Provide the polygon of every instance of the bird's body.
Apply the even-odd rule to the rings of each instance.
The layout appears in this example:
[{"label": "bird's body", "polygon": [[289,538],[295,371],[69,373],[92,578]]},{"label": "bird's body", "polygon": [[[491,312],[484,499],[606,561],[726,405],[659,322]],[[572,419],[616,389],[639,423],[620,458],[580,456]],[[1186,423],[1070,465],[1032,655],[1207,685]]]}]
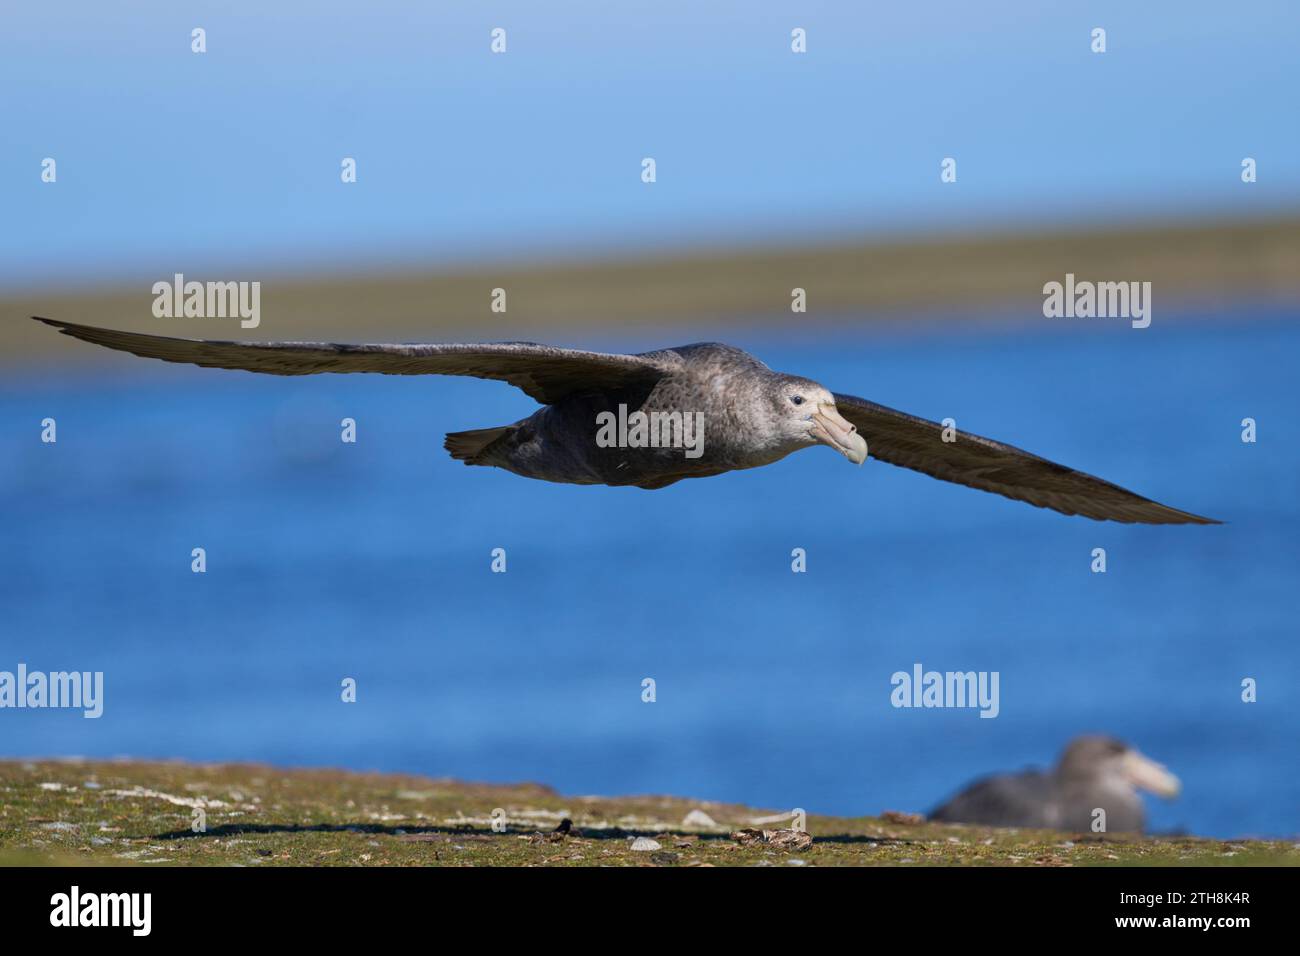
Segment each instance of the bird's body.
[{"label": "bird's body", "polygon": [[1107,829],[1114,832],[1139,832],[1143,829],[1144,813],[1140,797],[1130,789],[1100,781],[1083,780],[1072,783],[1058,780],[1054,772],[1030,770],[1019,774],[994,776],[974,783],[930,816],[931,820],[1003,827],[1007,826],[1086,832],[1090,829],[1094,808],[1104,808],[1107,814]]},{"label": "bird's body", "polygon": [[954,430],[850,395],[834,393],[807,378],[776,372],[743,350],[719,343],[694,344],[633,355],[591,352],[528,343],[351,345],[330,343],[269,343],[193,340],[100,329],[56,320],[38,319],[68,335],[103,346],[168,361],[281,375],[345,372],[465,375],[510,382],[543,405],[534,415],[511,424],[448,434],[445,447],[454,457],[471,465],[500,467],[521,476],[553,482],[662,488],[680,481],[771,464],[802,448],[824,443],[859,465],[869,456],[940,478],[1062,512],[1103,520],[1160,524],[1212,524],[1218,522],[1154,502],[1103,480],[978,435]]},{"label": "bird's body", "polygon": [[1087,833],[1100,823],[1106,832],[1142,832],[1146,815],[1138,789],[1173,797],[1179,790],[1178,780],[1165,769],[1119,741],[1104,737],[1084,736],[1072,741],[1055,768],[1049,771],[1030,770],[1017,774],[996,775],[978,780],[929,815],[932,821],[1004,827],[1042,828]]},{"label": "bird's body", "polygon": [[[521,476],[555,482],[660,488],[683,479],[703,477],[770,464],[798,449],[797,445],[778,442],[754,444],[734,438],[764,434],[763,404],[754,400],[761,386],[780,376],[743,351],[717,343],[701,343],[637,355],[665,372],[655,383],[596,391],[574,391],[512,425],[448,435],[446,446],[453,456],[470,464],[500,467]],[[598,440],[602,421],[617,422],[638,411],[650,423],[667,423],[668,440],[632,447],[623,444],[603,444]],[[705,424],[695,455],[687,455],[683,443],[672,440],[697,413]],[[662,438],[664,429],[647,426],[646,441]]]}]

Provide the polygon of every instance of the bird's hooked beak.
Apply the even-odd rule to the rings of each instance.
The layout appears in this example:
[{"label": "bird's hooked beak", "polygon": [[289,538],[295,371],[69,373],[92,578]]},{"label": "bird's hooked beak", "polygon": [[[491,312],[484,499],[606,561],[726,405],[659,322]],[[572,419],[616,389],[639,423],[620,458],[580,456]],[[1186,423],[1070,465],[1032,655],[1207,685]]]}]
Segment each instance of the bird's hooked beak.
[{"label": "bird's hooked beak", "polygon": [[868,456],[868,444],[857,431],[856,427],[841,416],[833,404],[820,404],[817,411],[810,416],[811,427],[810,432],[816,440],[828,445],[856,464],[861,465]]},{"label": "bird's hooked beak", "polygon": [[1177,796],[1181,788],[1181,781],[1162,765],[1135,751],[1131,750],[1122,757],[1122,771],[1125,777],[1134,787],[1148,791],[1162,797],[1171,798]]}]

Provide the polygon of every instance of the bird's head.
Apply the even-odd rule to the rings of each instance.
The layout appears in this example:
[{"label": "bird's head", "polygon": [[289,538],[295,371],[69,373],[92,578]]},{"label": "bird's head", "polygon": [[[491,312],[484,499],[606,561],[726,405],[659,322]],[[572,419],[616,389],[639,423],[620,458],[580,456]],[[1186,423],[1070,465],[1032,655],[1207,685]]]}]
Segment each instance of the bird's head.
[{"label": "bird's head", "polygon": [[1113,738],[1101,736],[1083,736],[1072,741],[1060,759],[1057,772],[1061,777],[1085,777],[1100,778],[1115,785],[1149,792],[1165,798],[1175,797],[1182,787],[1179,779],[1162,765],[1152,760],[1126,744]]},{"label": "bird's head", "polygon": [[826,388],[813,381],[792,376],[778,375],[770,381],[767,398],[774,413],[774,420],[782,441],[796,447],[819,443],[826,444],[842,454],[852,462],[860,465],[866,460],[868,452],[867,444],[855,427],[838,412],[833,394]]}]

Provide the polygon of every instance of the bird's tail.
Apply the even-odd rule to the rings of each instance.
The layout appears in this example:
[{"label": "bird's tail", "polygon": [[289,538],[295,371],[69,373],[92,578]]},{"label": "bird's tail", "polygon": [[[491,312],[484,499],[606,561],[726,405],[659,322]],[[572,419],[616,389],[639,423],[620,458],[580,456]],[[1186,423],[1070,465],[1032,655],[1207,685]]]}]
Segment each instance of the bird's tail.
[{"label": "bird's tail", "polygon": [[484,454],[492,444],[512,430],[516,426],[509,425],[497,427],[449,433],[445,437],[444,446],[453,458],[464,461],[468,464],[480,464]]}]

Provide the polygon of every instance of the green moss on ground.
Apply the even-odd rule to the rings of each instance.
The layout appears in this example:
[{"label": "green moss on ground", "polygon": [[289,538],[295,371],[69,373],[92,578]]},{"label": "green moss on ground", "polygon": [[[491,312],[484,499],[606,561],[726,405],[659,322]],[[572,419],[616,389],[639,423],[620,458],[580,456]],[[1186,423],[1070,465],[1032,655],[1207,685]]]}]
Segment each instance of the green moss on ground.
[{"label": "green moss on ground", "polygon": [[[808,816],[812,846],[795,850],[740,845],[729,834],[745,826],[780,827],[773,811],[669,797],[566,797],[538,784],[496,786],[400,775],[362,774],[328,770],[291,770],[253,765],[199,765],[165,762],[0,761],[0,865],[73,864],[124,865],[792,865],[1225,865],[1300,864],[1300,845],[1290,841],[1222,841],[1188,837],[1139,839],[909,822],[905,816],[846,818]],[[656,852],[630,849],[634,836],[649,836],[662,845]],[[550,832],[567,816],[582,835],[557,836]],[[684,824],[692,809],[706,813],[718,826]],[[492,832],[493,810],[504,811],[505,832]],[[196,808],[206,816],[206,833],[192,832]]]}]

